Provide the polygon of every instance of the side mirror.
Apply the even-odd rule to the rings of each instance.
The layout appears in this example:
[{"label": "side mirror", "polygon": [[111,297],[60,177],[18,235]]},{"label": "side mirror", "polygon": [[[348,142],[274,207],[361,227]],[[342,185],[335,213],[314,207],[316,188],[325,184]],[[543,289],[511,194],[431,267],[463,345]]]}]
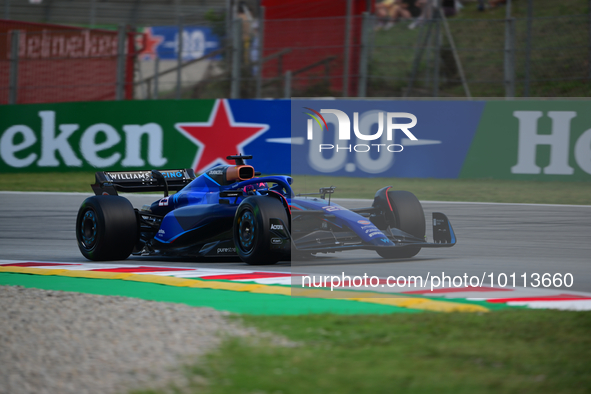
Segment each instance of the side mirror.
[{"label": "side mirror", "polygon": [[168,197],[169,193],[168,188],[168,184],[166,179],[160,171],[156,170],[152,170],[151,172],[152,178],[157,180],[159,184],[163,184],[164,186],[164,197]]}]

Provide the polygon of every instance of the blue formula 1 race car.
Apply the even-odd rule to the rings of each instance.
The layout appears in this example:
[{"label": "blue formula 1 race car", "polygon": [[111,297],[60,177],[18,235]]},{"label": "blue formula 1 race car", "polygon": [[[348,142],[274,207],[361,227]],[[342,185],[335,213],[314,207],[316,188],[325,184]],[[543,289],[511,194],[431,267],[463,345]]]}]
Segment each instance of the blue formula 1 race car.
[{"label": "blue formula 1 race car", "polygon": [[[392,190],[391,186],[377,190],[371,208],[346,209],[330,200],[334,187],[322,188],[317,194],[295,195],[291,188],[292,178],[288,176],[272,176],[258,177],[253,167],[245,164],[244,160],[253,156],[227,156],[236,165],[219,165],[196,177],[192,169],[156,171],[96,172],[96,184],[91,185],[96,195],[85,200],[79,210],[76,223],[76,233],[79,249],[85,257],[91,260],[119,260],[127,258],[130,254],[143,256],[220,257],[235,257],[249,264],[273,264],[297,256],[308,257],[313,254],[360,249],[374,250],[383,258],[408,258],[414,256],[424,247],[452,247],[457,241],[446,215],[433,212],[433,244],[426,241],[424,212],[418,199],[410,192]],[[135,210],[129,200],[117,195],[117,191],[130,192],[163,191],[164,197],[150,205]],[[169,196],[169,190],[178,190],[175,194]]]}]

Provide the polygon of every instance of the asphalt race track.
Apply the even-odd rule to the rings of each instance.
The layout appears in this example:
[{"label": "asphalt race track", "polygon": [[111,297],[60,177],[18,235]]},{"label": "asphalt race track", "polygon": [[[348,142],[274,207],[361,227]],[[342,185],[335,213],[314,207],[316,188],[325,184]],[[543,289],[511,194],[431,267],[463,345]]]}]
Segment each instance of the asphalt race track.
[{"label": "asphalt race track", "polygon": [[[123,262],[129,264],[227,268],[232,269],[255,269],[311,274],[344,275],[375,275],[380,277],[418,275],[464,275],[481,277],[493,273],[495,277],[502,273],[509,275],[515,272],[518,286],[522,286],[520,276],[526,272],[528,281],[532,273],[572,274],[574,282],[570,290],[591,291],[591,206],[578,206],[471,203],[422,202],[428,223],[427,234],[431,240],[430,216],[433,211],[443,212],[449,217],[458,239],[458,244],[452,248],[424,249],[414,258],[401,260],[384,260],[373,251],[358,251],[318,256],[308,261],[282,262],[273,266],[254,267],[238,262],[196,261],[147,257],[131,257]],[[0,259],[30,261],[87,262],[77,248],[74,230],[77,211],[82,201],[92,194],[76,193],[36,193],[0,192]],[[127,195],[135,207],[158,200],[156,195]],[[347,207],[371,206],[371,200],[334,200]]]}]

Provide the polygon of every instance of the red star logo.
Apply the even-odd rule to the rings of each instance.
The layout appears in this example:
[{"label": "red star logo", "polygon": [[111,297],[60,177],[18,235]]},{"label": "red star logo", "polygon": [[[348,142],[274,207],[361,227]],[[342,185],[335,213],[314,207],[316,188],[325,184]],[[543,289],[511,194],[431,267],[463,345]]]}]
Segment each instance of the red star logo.
[{"label": "red star logo", "polygon": [[269,129],[269,124],[243,123],[235,122],[227,100],[216,100],[214,107],[207,122],[191,123],[176,123],[175,128],[198,146],[197,154],[191,167],[198,173],[217,164],[231,164],[226,161],[226,156],[238,153],[245,154],[244,147]]},{"label": "red star logo", "polygon": [[156,56],[157,52],[156,53],[157,48],[164,39],[164,37],[159,35],[152,35],[152,27],[146,27],[142,36],[140,44],[142,48],[140,55],[143,59],[152,59]]}]

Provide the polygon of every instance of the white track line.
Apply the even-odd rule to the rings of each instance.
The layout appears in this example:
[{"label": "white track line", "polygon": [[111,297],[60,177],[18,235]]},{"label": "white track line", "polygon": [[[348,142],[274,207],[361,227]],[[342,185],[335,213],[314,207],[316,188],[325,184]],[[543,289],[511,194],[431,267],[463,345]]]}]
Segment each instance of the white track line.
[{"label": "white track line", "polygon": [[[92,196],[95,194],[91,191],[87,192],[45,192],[23,191],[0,191],[0,195],[3,194],[8,194],[12,195],[16,194],[33,195],[42,195],[63,196]],[[125,196],[129,196],[133,195],[140,196],[161,196],[163,193],[144,193],[140,194],[136,193],[121,193],[118,195]]]},{"label": "white track line", "polygon": [[[421,203],[438,204],[459,204],[482,205],[512,205],[521,206],[544,207],[568,207],[587,208],[591,208],[591,205],[552,204],[519,203],[506,203],[484,202],[473,202],[451,201],[436,201],[422,200]],[[85,193],[81,192],[42,192],[20,191],[0,191],[0,194],[20,194],[43,195],[66,196],[76,196],[93,195],[92,192]],[[370,205],[374,201],[371,199],[356,199],[334,198],[330,200],[337,203],[342,202],[364,202]],[[121,196],[138,195],[140,194],[126,193],[122,193]],[[140,195],[148,196],[150,195],[159,196],[162,194],[149,194],[145,193]]]}]

